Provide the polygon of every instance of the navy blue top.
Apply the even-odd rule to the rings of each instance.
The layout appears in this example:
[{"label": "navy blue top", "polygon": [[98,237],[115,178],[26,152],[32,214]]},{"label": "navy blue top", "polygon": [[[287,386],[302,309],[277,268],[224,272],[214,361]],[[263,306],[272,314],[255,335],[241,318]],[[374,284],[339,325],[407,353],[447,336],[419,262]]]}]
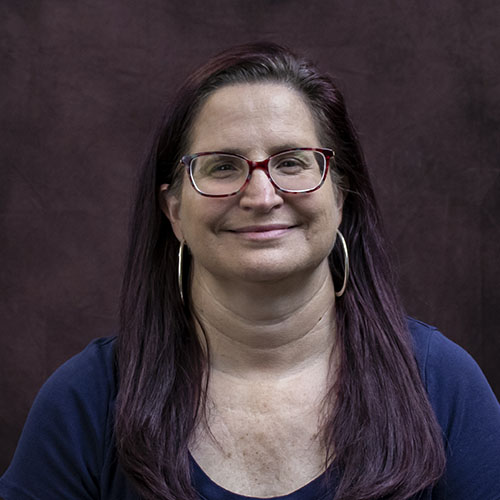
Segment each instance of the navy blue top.
[{"label": "navy blue top", "polygon": [[[36,398],[27,420],[11,465],[0,480],[0,497],[6,500],[139,500],[117,462],[113,439],[113,410],[116,394],[116,382],[113,367],[114,338],[96,339],[83,351],[62,365],[47,381]],[[466,352],[430,326],[410,319],[410,329],[414,338],[415,354],[430,401],[444,434],[447,457],[447,471],[437,486],[416,496],[420,500],[500,500],[500,406],[477,364]],[[258,500],[229,492],[215,484],[192,459],[192,481],[202,500]],[[328,488],[320,477],[291,494],[274,498],[281,500],[319,500],[334,497],[335,483]]]}]

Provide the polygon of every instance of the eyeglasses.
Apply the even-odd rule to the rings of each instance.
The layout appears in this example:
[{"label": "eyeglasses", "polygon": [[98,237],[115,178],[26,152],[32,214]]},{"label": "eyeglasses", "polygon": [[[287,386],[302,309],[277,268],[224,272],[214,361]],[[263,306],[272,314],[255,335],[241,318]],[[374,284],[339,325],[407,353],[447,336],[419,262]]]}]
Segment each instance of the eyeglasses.
[{"label": "eyeglasses", "polygon": [[315,191],[322,185],[327,175],[330,159],[334,157],[334,150],[319,148],[294,148],[274,154],[262,161],[252,161],[240,155],[222,152],[206,152],[183,156],[181,162],[186,166],[193,188],[201,195],[211,197],[226,197],[235,195],[242,191],[250,181],[254,169],[260,169],[264,171],[275,188],[282,192],[295,194]]}]

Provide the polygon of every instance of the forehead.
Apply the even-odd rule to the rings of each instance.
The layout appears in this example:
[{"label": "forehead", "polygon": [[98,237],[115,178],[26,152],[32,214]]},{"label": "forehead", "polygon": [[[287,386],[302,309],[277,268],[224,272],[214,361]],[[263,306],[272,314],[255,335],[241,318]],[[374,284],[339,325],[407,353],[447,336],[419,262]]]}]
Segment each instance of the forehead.
[{"label": "forehead", "polygon": [[283,84],[275,83],[257,83],[225,86],[211,94],[201,107],[193,123],[190,135],[190,153],[217,150],[234,150],[243,154],[258,153],[271,153],[285,147],[320,147],[313,115],[307,103],[299,92]]}]

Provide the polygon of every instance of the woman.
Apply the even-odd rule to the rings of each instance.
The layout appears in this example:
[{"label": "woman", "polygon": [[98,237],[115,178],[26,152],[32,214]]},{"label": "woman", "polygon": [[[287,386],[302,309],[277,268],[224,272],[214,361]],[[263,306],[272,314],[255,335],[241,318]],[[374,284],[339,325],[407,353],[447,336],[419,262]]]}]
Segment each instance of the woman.
[{"label": "woman", "polygon": [[4,498],[219,499],[278,498],[289,500],[321,499],[500,499],[500,407],[477,365],[459,348],[428,326],[404,317],[383,248],[380,219],[362,153],[339,92],[329,78],[287,50],[272,44],[255,44],[232,49],[211,60],[187,81],[162,123],[139,182],[121,308],[121,327],[118,339],[99,339],[57,371],[43,388],[32,409],[12,465],[2,479],[0,491]]}]

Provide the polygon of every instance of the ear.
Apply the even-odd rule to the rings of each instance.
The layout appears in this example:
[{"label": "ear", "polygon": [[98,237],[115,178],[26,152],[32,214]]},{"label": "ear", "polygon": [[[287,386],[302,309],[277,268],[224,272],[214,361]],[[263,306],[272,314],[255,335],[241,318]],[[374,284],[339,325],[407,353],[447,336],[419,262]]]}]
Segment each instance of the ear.
[{"label": "ear", "polygon": [[169,184],[162,184],[160,187],[160,193],[159,200],[161,209],[170,222],[175,235],[180,242],[184,241],[180,216],[180,194],[175,194],[169,190],[170,186]]},{"label": "ear", "polygon": [[346,194],[344,191],[343,187],[337,184],[333,184],[334,198],[334,203],[337,211],[339,212],[340,216],[342,216],[344,203]]}]

